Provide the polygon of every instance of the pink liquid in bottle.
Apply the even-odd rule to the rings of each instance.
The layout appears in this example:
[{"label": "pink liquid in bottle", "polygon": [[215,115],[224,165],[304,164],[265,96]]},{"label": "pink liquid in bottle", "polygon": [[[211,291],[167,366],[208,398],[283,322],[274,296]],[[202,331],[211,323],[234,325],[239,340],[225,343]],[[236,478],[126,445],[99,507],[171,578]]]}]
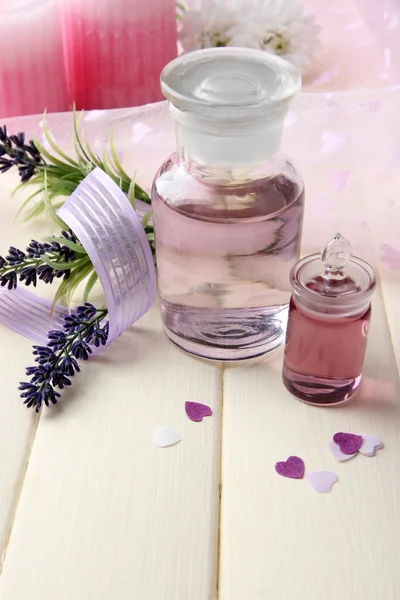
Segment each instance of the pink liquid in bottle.
[{"label": "pink liquid in bottle", "polygon": [[[360,385],[371,312],[369,298],[375,286],[375,276],[371,267],[363,261],[351,256],[348,242],[338,234],[327,246],[323,254],[323,262],[315,255],[302,259],[292,270],[291,277],[294,293],[290,302],[283,371],[283,381],[288,390],[302,400],[311,404],[323,406],[343,403],[352,397]],[[322,275],[318,271],[324,262],[324,271]]]},{"label": "pink liquid in bottle", "polygon": [[317,316],[308,314],[299,307],[292,298],[290,304],[283,374],[283,379],[286,386],[292,393],[313,404],[334,404],[349,399],[356,391],[361,381],[362,369],[366,348],[371,309],[360,315],[341,318],[329,318],[329,315]]},{"label": "pink liquid in bottle", "polygon": [[[258,356],[274,349],[284,341],[290,292],[287,282],[291,268],[299,257],[304,203],[304,192],[299,184],[281,175],[242,185],[204,185],[184,172],[180,187],[192,201],[183,196],[181,202],[173,204],[153,190],[153,209],[156,228],[158,279],[163,327],[169,338],[189,352],[208,358],[234,360]],[[162,171],[180,180],[182,170],[176,158],[168,161]]]}]

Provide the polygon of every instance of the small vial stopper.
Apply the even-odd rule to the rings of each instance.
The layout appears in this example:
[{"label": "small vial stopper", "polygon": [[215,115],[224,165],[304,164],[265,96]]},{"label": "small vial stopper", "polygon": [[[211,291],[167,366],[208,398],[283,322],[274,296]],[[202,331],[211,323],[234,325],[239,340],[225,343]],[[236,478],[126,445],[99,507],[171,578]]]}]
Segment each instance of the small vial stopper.
[{"label": "small vial stopper", "polygon": [[352,256],[352,250],[349,241],[337,232],[332,239],[326,244],[321,253],[321,260],[324,266],[324,272],[312,278],[307,282],[306,287],[327,296],[337,296],[357,292],[360,288],[353,279],[345,272],[346,266],[350,263]]},{"label": "small vial stopper", "polygon": [[325,275],[338,276],[336,275],[344,276],[343,271],[344,269],[351,259],[352,253],[351,246],[348,240],[339,233],[336,233],[332,239],[325,246],[321,254],[321,259],[324,264],[325,270]]}]

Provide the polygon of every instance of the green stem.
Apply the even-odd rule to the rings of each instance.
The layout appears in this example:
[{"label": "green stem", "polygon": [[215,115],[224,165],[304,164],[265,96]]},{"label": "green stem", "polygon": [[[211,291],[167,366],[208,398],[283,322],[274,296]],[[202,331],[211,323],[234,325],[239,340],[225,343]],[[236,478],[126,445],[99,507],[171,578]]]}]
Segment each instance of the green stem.
[{"label": "green stem", "polygon": [[[82,333],[87,331],[92,324],[96,322],[99,323],[106,317],[108,313],[108,309],[97,309],[96,316],[91,319],[83,324],[81,328],[76,332],[67,337],[67,342],[63,348],[56,357],[55,368],[57,368],[59,364],[60,360],[63,355],[68,356],[70,350],[75,340],[79,337],[81,337]],[[46,382],[46,379],[41,385],[38,391],[41,392]]]},{"label": "green stem", "polygon": [[83,323],[79,330],[73,334],[67,337],[67,342],[64,347],[57,356],[55,365],[57,368],[59,361],[63,354],[68,355],[73,343],[78,337],[81,339],[82,334],[85,334],[91,325],[95,323],[99,323],[106,317],[108,313],[108,309],[96,309],[96,315],[89,320]]},{"label": "green stem", "polygon": [[[26,258],[23,262],[13,265],[6,265],[0,269],[0,277],[6,274],[6,273],[14,271],[18,275],[23,268],[31,266],[36,268],[43,264],[48,264],[57,271],[65,270],[69,270],[76,265],[77,261],[66,262],[59,264],[51,262],[58,259],[60,254],[53,252],[47,255],[45,254],[38,258]],[[90,258],[86,257],[83,259],[79,259],[82,261],[90,262]]]}]

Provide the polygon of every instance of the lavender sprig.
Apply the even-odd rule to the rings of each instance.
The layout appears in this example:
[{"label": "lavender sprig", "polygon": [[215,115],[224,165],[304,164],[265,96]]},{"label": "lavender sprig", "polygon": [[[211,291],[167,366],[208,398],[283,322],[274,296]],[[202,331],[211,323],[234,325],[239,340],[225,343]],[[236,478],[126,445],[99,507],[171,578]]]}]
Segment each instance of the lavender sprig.
[{"label": "lavender sprig", "polygon": [[[75,248],[79,248],[79,243],[75,235],[70,230],[69,232],[63,231],[60,238],[54,238],[49,242],[39,242],[32,240],[24,252],[12,246],[9,248],[8,253],[5,257],[0,256],[0,285],[9,289],[13,289],[17,287],[18,280],[27,286],[31,285],[36,286],[38,279],[51,284],[55,278],[62,278],[67,279],[71,273],[71,268],[64,268],[67,263],[72,265],[76,261],[77,255],[76,250],[72,249],[71,245]],[[82,253],[86,252],[82,247]],[[57,265],[63,266],[58,269]],[[65,240],[65,244],[61,243]]]},{"label": "lavender sprig", "polygon": [[[17,214],[30,208],[26,214],[28,219],[35,219],[42,214],[52,218],[60,228],[67,227],[57,215],[57,211],[67,197],[71,195],[90,172],[97,167],[102,169],[126,194],[134,208],[137,198],[150,206],[151,200],[147,192],[136,183],[135,177],[130,177],[125,171],[118,157],[112,134],[108,148],[101,157],[94,153],[86,140],[84,128],[79,127],[79,118],[74,110],[73,121],[73,133],[75,156],[71,157],[64,152],[48,129],[45,116],[42,122],[42,133],[46,144],[31,140],[27,143],[25,134],[21,132],[15,135],[9,135],[6,126],[0,128],[0,174],[17,166],[21,180],[15,191],[33,186],[36,190],[25,199]],[[63,249],[64,243],[58,238],[47,240],[51,246],[44,246],[46,253],[31,257],[15,248],[10,249],[8,256],[13,264],[9,263],[6,258],[0,259],[0,285],[14,289],[19,280],[27,285],[35,285],[39,278],[50,284],[57,277],[62,278],[54,299],[55,303],[60,301],[68,304],[82,282],[86,281],[83,301],[87,300],[97,280],[97,276],[87,254],[77,240],[73,245],[66,243],[78,256],[60,262],[61,256],[47,254],[53,250],[57,253],[54,243],[58,242]],[[151,206],[141,219],[154,256],[155,254],[154,228],[151,219]],[[39,253],[43,250],[43,246],[37,242]]]},{"label": "lavender sprig", "polygon": [[22,131],[15,135],[8,136],[6,125],[0,128],[0,173],[5,173],[14,166],[18,167],[20,178],[22,183],[28,182],[37,171],[39,166],[43,167],[47,164],[32,140],[25,144],[25,135]]},{"label": "lavender sprig", "polygon": [[26,368],[26,375],[30,377],[30,382],[21,382],[19,388],[21,396],[28,408],[34,407],[38,414],[43,404],[47,405],[56,404],[61,395],[57,389],[61,390],[71,385],[71,378],[81,370],[78,360],[87,360],[92,352],[92,346],[99,347],[106,344],[109,331],[108,322],[104,323],[108,313],[107,309],[97,309],[91,304],[85,303],[64,318],[63,330],[49,331],[47,346],[34,346],[35,365]]},{"label": "lavender sprig", "polygon": [[[74,111],[74,142],[76,153],[76,160],[66,155],[56,143],[48,130],[45,118],[42,123],[42,130],[50,151],[36,140],[25,143],[25,135],[22,131],[15,135],[8,135],[6,124],[0,128],[0,173],[6,172],[14,166],[18,168],[21,184],[34,184],[39,186],[39,193],[46,189],[50,202],[61,196],[69,196],[92,170],[97,166],[106,172],[126,194],[132,186],[135,198],[151,204],[150,197],[123,169],[115,150],[113,137],[110,141],[110,151],[109,155],[105,152],[103,158],[96,156],[87,144],[83,129],[79,135],[77,118]],[[40,212],[44,209],[44,205],[39,205]],[[30,216],[36,216],[35,210]],[[44,177],[46,173],[46,183]]]}]

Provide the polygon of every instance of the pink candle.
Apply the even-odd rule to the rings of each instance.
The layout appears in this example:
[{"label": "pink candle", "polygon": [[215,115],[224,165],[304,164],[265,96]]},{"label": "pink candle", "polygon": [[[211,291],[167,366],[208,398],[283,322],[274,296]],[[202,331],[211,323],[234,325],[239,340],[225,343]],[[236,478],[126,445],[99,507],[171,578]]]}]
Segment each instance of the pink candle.
[{"label": "pink candle", "polygon": [[29,114],[42,113],[45,109],[49,112],[63,111],[68,109],[68,101],[63,60],[62,40],[57,0],[15,0],[0,3],[0,118]]},{"label": "pink candle", "polygon": [[124,107],[140,105],[161,100],[159,77],[162,69],[177,53],[177,41],[175,0],[95,0],[61,0],[65,58],[70,97],[76,104],[78,109],[98,109]]}]

